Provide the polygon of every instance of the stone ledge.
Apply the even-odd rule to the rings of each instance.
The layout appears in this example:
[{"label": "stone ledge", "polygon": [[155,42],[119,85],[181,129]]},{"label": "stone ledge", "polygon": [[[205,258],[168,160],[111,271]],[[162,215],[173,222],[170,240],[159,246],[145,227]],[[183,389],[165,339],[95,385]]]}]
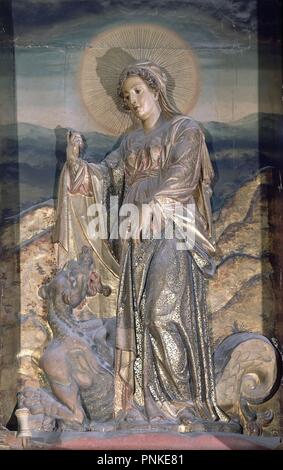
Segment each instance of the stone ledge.
[{"label": "stone ledge", "polygon": [[196,433],[184,434],[168,432],[113,432],[105,433],[89,432],[85,433],[81,432],[43,433],[33,433],[33,442],[47,446],[51,450],[122,450],[274,450],[282,444],[282,439],[278,437],[251,437],[229,433]]}]

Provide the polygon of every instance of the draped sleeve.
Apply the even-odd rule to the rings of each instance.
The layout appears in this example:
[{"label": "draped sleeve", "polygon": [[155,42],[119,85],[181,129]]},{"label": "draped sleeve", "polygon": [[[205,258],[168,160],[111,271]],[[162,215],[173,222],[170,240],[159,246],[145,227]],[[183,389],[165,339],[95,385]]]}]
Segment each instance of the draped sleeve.
[{"label": "draped sleeve", "polygon": [[123,143],[119,148],[108,154],[104,160],[98,164],[90,163],[79,158],[74,172],[66,161],[60,176],[58,192],[58,199],[53,236],[53,240],[57,248],[57,263],[60,268],[70,259],[76,258],[84,245],[91,247],[93,251],[96,267],[104,283],[111,285],[112,293],[110,297],[106,299],[102,296],[97,296],[88,301],[94,304],[99,302],[99,306],[93,304],[93,311],[101,312],[105,315],[115,316],[119,274],[119,264],[112,247],[108,242],[107,238],[96,238],[90,230],[90,223],[95,213],[94,208],[96,204],[105,205],[108,210],[109,196],[113,194],[119,195],[123,189],[124,167]]},{"label": "draped sleeve", "polygon": [[[188,117],[179,117],[174,123],[168,136],[168,140],[165,147],[165,156],[160,175],[159,184],[155,193],[152,203],[158,203],[165,218],[172,219],[180,233],[186,233],[189,248],[195,255],[201,268],[208,267],[207,271],[213,273],[214,269],[212,258],[215,252],[212,234],[211,209],[210,202],[211,191],[210,187],[213,176],[213,171],[203,133],[197,123]],[[182,208],[182,215],[177,211],[176,207]]]},{"label": "draped sleeve", "polygon": [[171,141],[167,147],[167,153],[163,167],[161,171],[160,185],[155,195],[155,199],[160,200],[169,198],[177,201],[182,204],[187,204],[191,202],[195,190],[199,182],[201,169],[203,140],[203,135],[200,129],[197,125],[188,125],[186,120],[175,127],[171,135]]},{"label": "draped sleeve", "polygon": [[[87,196],[95,195],[96,202],[105,203],[107,197],[107,193],[109,190],[114,194],[119,194],[123,186],[124,172],[123,143],[119,148],[109,153],[100,164],[90,163],[81,159],[78,160],[76,173],[72,175],[69,169],[68,188],[69,192],[73,194],[81,194]],[[68,167],[68,163],[66,162],[65,166]]]}]

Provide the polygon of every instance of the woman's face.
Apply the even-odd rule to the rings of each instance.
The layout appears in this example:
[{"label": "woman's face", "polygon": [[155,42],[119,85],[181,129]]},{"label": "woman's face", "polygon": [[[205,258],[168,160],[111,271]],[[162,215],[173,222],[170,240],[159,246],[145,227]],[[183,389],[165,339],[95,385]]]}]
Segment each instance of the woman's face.
[{"label": "woman's face", "polygon": [[144,121],[150,117],[152,113],[154,113],[158,107],[158,93],[149,88],[145,82],[141,78],[137,76],[133,76],[126,79],[123,85],[122,89],[125,102],[130,110],[134,113],[136,117],[142,121]]}]

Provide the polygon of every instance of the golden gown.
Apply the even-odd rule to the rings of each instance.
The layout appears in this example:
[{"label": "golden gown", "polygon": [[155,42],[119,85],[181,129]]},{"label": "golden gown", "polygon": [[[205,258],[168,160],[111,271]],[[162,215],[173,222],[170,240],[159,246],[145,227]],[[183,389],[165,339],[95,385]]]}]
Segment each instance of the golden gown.
[{"label": "golden gown", "polygon": [[[212,234],[211,230],[210,185],[213,173],[203,134],[197,123],[187,116],[177,115],[147,133],[140,129],[133,131],[124,137],[119,148],[108,155],[101,164],[97,165],[80,160],[76,174],[71,176],[67,163],[61,175],[55,240],[69,257],[79,251],[82,245],[88,243],[92,246],[104,279],[113,287],[112,303],[107,305],[93,307],[93,313],[101,317],[110,316],[115,302],[117,321],[115,363],[115,415],[136,408],[149,420],[159,418],[178,422],[179,418],[184,410],[199,419],[214,421],[226,418],[216,404],[212,361],[205,294],[205,277],[214,273]],[[110,241],[90,240],[84,224],[87,207],[94,201],[109,205],[109,195],[118,195],[119,205],[129,203],[137,205],[157,203],[165,221],[173,217],[171,208],[177,204],[194,208],[195,220],[190,217],[174,218],[173,223],[177,230],[185,229],[195,243],[184,250],[178,249],[180,240],[175,237],[166,240],[163,229],[161,239],[144,239],[139,243],[130,240],[120,240],[114,254]],[[73,203],[75,197],[84,202]]]}]

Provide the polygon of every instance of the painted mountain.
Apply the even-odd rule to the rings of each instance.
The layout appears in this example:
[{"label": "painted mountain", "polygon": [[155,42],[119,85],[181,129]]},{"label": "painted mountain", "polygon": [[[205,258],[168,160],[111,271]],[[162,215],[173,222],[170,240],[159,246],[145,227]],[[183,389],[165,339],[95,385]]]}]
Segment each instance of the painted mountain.
[{"label": "painted mountain", "polygon": [[[57,185],[60,172],[65,160],[66,135],[67,129],[59,127],[55,129],[49,129],[25,123],[20,123],[16,126],[0,126],[0,141],[2,145],[0,166],[1,202],[1,215],[4,220],[43,201],[56,199]],[[283,116],[278,114],[267,114],[262,113],[250,115],[242,119],[231,123],[211,122],[203,123],[202,126],[206,136],[206,140],[216,174],[214,187],[213,204],[214,211],[218,211],[223,205],[227,198],[236,191],[243,182],[250,179],[261,167],[268,166],[280,167],[280,149],[283,145]],[[108,136],[94,132],[84,134],[87,144],[85,158],[90,161],[101,161],[105,155],[117,144],[116,140]]]}]

